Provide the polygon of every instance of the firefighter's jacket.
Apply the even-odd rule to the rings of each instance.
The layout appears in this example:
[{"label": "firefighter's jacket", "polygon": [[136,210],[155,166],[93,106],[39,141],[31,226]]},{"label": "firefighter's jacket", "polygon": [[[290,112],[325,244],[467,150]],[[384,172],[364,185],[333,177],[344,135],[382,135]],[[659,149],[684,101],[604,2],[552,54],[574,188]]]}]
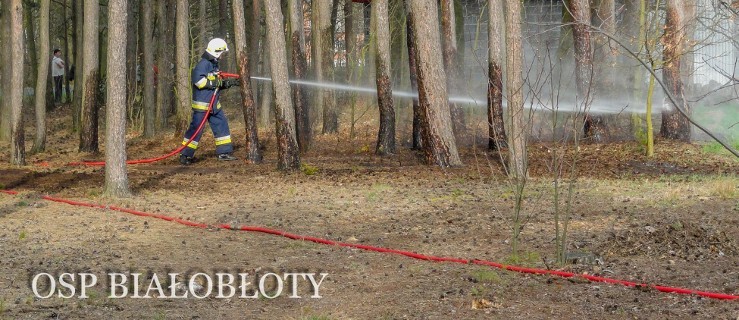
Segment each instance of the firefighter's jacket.
[{"label": "firefighter's jacket", "polygon": [[[192,109],[199,111],[206,111],[215,88],[209,85],[209,81],[215,81],[217,78],[217,72],[219,71],[218,60],[207,52],[203,53],[202,58],[194,68],[192,71],[191,80],[193,86],[192,95]],[[216,96],[213,106],[213,112],[221,108],[219,101],[219,96]]]}]

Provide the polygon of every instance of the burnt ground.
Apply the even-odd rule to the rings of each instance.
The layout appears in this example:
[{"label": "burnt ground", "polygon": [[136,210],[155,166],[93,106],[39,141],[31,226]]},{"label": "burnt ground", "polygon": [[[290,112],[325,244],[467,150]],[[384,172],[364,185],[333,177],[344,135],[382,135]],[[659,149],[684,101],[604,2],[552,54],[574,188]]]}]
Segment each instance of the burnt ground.
[{"label": "burnt ground", "polygon": [[[739,295],[739,162],[729,156],[704,152],[698,145],[658,141],[656,158],[644,158],[637,143],[585,144],[580,146],[568,237],[569,265],[556,265],[552,175],[549,166],[554,147],[547,143],[535,143],[529,148],[531,167],[522,213],[523,226],[517,256],[511,252],[514,190],[504,177],[498,154],[468,145],[460,148],[465,167],[445,170],[424,165],[416,153],[403,147],[398,155],[382,158],[372,155],[374,136],[371,126],[359,123],[356,137],[350,140],[347,132],[317,137],[312,150],[302,158],[305,170],[287,174],[276,171],[274,138],[265,139],[265,163],[251,166],[242,162],[222,163],[213,160],[212,135],[205,134],[197,165],[182,168],[173,158],[159,163],[129,167],[133,198],[112,200],[101,194],[105,176],[100,168],[65,167],[66,162],[102,157],[77,154],[75,136],[63,130],[52,134],[48,144],[53,150],[29,157],[29,165],[21,168],[0,164],[0,185],[21,192],[19,196],[0,195],[0,318],[16,319],[61,318],[211,319],[220,318],[300,319],[426,319],[675,318],[736,319],[739,315],[739,303],[544,276],[524,275],[480,266],[422,261],[400,256],[316,244],[256,233],[193,228],[161,220],[105,210],[71,206],[39,200],[41,194],[127,207],[210,224],[256,225],[340,241],[386,247],[434,255],[487,260]],[[329,275],[321,287],[322,299],[310,299],[308,287],[301,284],[302,299],[291,299],[284,295],[275,299],[109,299],[103,283],[92,289],[89,299],[34,298],[29,282],[33,274],[89,271],[105,278],[106,272],[212,272],[216,270],[257,272],[325,272]],[[171,132],[147,141],[131,133],[129,156],[133,158],[160,155],[182,140]],[[236,116],[232,128],[237,141],[244,141]],[[49,126],[62,129],[63,110]],[[570,184],[563,181],[563,199]],[[402,127],[399,136],[407,136],[407,128]]]}]

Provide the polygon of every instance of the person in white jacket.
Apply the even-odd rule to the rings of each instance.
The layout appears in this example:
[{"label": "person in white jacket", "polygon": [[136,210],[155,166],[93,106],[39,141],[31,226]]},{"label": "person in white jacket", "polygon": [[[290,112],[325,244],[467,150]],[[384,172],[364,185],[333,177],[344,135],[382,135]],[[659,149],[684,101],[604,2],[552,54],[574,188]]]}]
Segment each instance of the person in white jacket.
[{"label": "person in white jacket", "polygon": [[51,65],[52,75],[54,82],[54,99],[56,103],[60,103],[62,96],[62,84],[65,71],[65,64],[61,58],[61,50],[54,48],[52,61]]}]

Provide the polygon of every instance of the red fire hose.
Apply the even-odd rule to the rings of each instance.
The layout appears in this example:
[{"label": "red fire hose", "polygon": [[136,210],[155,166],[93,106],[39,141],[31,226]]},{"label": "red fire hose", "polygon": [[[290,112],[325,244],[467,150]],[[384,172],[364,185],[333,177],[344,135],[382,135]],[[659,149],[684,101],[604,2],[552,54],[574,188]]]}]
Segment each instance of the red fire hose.
[{"label": "red fire hose", "polygon": [[[294,240],[307,241],[325,245],[346,247],[369,251],[401,255],[415,259],[438,262],[448,262],[462,264],[470,264],[481,265],[526,274],[548,275],[569,278],[581,278],[593,282],[599,282],[611,284],[617,284],[629,287],[649,288],[666,293],[693,294],[708,298],[724,300],[738,300],[739,296],[730,294],[694,290],[676,287],[663,286],[654,284],[641,283],[577,273],[562,271],[512,266],[490,261],[474,259],[471,260],[451,257],[441,257],[394,249],[358,244],[340,242],[326,239],[289,233],[284,231],[255,226],[233,226],[226,224],[221,224],[214,226],[160,214],[155,214],[114,206],[89,203],[70,200],[48,196],[42,196],[42,199],[54,202],[86,207],[112,210],[144,217],[149,217],[177,223],[190,227],[203,228],[213,227],[228,230],[252,232],[256,232],[280,236]],[[17,192],[9,190],[0,190],[0,192],[17,196]]]},{"label": "red fire hose", "polygon": [[[132,160],[127,160],[125,164],[139,164],[156,162],[170,157],[179,153],[192,142],[195,138],[202,130],[210,115],[216,97],[219,91],[219,88],[215,88],[214,92],[211,98],[207,108],[206,114],[195,132],[188,141],[176,149],[167,154],[152,158]],[[80,162],[71,162],[66,165],[71,166],[77,166],[81,165],[88,166],[105,166],[105,161],[82,161]],[[221,78],[239,78],[239,75],[225,72],[218,72],[218,76]]]}]

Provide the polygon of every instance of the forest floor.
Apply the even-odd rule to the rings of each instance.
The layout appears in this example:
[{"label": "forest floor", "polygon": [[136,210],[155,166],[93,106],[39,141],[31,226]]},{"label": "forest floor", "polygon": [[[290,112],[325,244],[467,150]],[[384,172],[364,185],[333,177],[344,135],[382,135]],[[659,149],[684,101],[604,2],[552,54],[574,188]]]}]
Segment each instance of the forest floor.
[{"label": "forest floor", "polygon": [[[525,188],[518,254],[511,252],[514,190],[504,177],[498,154],[469,146],[460,147],[464,167],[447,169],[424,165],[418,154],[403,145],[396,156],[382,158],[373,155],[375,133],[369,123],[359,123],[356,137],[350,141],[347,132],[316,137],[312,150],[303,156],[304,170],[288,174],[275,171],[275,139],[264,132],[265,162],[258,165],[216,162],[211,132],[204,134],[198,155],[201,161],[189,167],[180,166],[174,158],[153,164],[128,167],[134,196],[123,200],[103,197],[104,172],[102,168],[65,167],[66,162],[103,157],[77,154],[77,137],[62,128],[70,121],[64,107],[50,117],[49,152],[30,156],[28,167],[13,167],[0,160],[0,188],[20,191],[20,196],[0,195],[0,318],[107,319],[249,319],[605,319],[738,319],[739,303],[623,286],[538,275],[525,275],[482,266],[415,260],[403,256],[316,244],[265,234],[189,227],[165,221],[101,209],[84,208],[40,200],[43,194],[164,214],[202,223],[263,226],[297,234],[422,253],[600,275],[619,279],[739,295],[739,162],[725,153],[710,151],[700,145],[658,141],[656,157],[644,158],[637,143],[582,144],[578,153],[577,180],[572,184],[571,219],[568,233],[569,265],[556,265],[552,171],[548,169],[552,153],[548,143],[534,143],[529,147],[530,178]],[[321,299],[311,299],[309,287],[300,284],[302,298],[216,299],[110,299],[102,280],[107,272],[180,273],[215,270],[257,272],[328,272],[320,290]],[[35,298],[30,286],[31,276],[43,271],[53,274],[84,271],[99,275],[100,283],[88,291],[89,299]],[[183,139],[170,131],[154,139],[135,138],[132,132],[128,150],[130,159],[166,154]],[[237,148],[243,145],[243,126],[238,114],[230,115]],[[563,181],[561,194],[564,199],[570,184]],[[398,136],[408,136],[404,126]],[[34,129],[28,127],[28,142]]]}]

